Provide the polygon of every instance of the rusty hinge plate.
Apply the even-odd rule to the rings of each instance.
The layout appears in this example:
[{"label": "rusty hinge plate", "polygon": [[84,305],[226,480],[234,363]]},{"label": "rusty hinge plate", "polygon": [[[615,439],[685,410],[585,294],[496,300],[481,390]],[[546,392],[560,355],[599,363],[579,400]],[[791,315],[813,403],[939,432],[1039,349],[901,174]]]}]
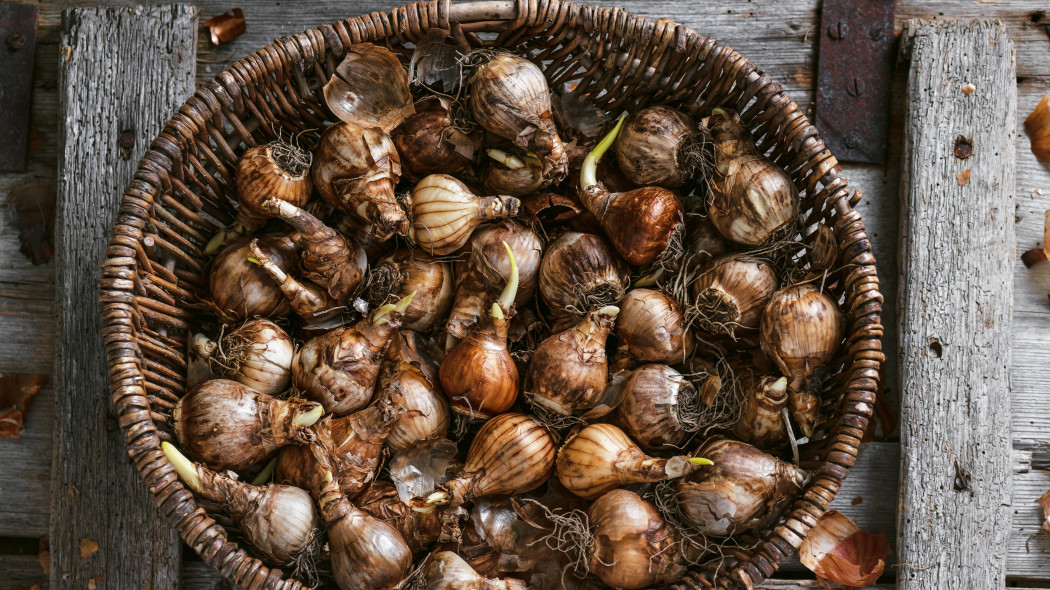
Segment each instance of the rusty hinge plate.
[{"label": "rusty hinge plate", "polygon": [[25,168],[31,92],[37,25],[38,6],[10,2],[0,2],[0,147],[0,171],[19,171]]},{"label": "rusty hinge plate", "polygon": [[896,0],[824,0],[821,14],[815,124],[827,146],[840,162],[885,163],[894,44],[894,17]]}]

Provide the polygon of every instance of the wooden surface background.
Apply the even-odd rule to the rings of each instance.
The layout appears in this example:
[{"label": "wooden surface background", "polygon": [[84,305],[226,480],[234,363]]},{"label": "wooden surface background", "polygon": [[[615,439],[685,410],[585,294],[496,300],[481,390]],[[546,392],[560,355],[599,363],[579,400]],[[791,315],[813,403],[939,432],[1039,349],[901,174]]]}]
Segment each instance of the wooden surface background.
[{"label": "wooden surface background", "polygon": [[[1036,587],[1050,584],[1050,535],[1038,535],[1040,515],[1034,500],[1050,488],[1050,393],[1050,366],[1045,359],[1050,344],[1049,263],[1029,271],[1013,260],[1014,310],[1010,334],[1013,350],[1011,363],[1013,520],[1007,563],[1007,585]],[[812,112],[819,19],[819,0],[718,0],[699,3],[683,0],[624,0],[596,2],[608,6],[617,5],[649,17],[669,17],[732,46],[777,80],[804,111]],[[50,382],[34,403],[25,434],[16,441],[0,441],[0,537],[0,579],[10,584],[47,584],[37,557],[39,540],[48,533],[52,444],[56,402]],[[5,211],[0,213],[0,373],[51,373],[55,343],[54,264],[33,266],[18,252],[17,233]],[[887,389],[892,398],[898,395],[896,310],[901,134],[907,67],[901,66],[894,75],[889,158],[886,166],[845,166],[845,176],[866,195],[859,206],[875,247],[886,304]],[[898,30],[906,19],[1001,18],[1015,44],[1017,71],[1017,128],[1045,92],[1050,94],[1050,18],[1045,0],[902,0],[897,7]],[[393,0],[236,3],[206,0],[198,2],[200,23],[239,4],[245,11],[248,32],[230,44],[212,48],[205,33],[198,36],[197,81],[208,80],[233,60],[250,53],[279,36],[345,17],[399,5]],[[62,9],[77,5],[129,5],[149,2],[57,2],[41,1],[33,90],[28,169],[22,173],[0,173],[0,207],[6,207],[6,195],[14,188],[31,181],[56,184],[59,138],[58,112]],[[835,507],[851,515],[862,527],[894,536],[900,445],[894,439],[865,446],[857,466],[841,491]],[[1041,244],[1043,211],[1050,207],[1050,187],[1050,170],[1034,159],[1023,131],[1016,138],[1016,231],[1018,252]],[[221,584],[187,554],[182,569],[183,588],[220,588]],[[782,582],[772,588],[808,588],[808,583]],[[797,565],[787,568],[786,577],[806,577]],[[109,398],[106,390],[77,393]],[[981,252],[958,251],[959,256],[982,256]]]}]

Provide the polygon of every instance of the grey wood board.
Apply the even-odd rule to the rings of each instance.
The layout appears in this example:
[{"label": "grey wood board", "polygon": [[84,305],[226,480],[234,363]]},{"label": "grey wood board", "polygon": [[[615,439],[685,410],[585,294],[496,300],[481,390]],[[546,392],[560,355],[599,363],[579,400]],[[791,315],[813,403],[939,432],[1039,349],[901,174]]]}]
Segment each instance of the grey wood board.
[{"label": "grey wood board", "polygon": [[50,502],[51,460],[52,436],[55,413],[55,397],[53,385],[50,381],[38,394],[32,403],[25,426],[26,430],[19,439],[0,441],[0,497],[0,537],[42,537],[48,535]]},{"label": "grey wood board", "polygon": [[0,554],[0,574],[2,578],[3,588],[15,590],[20,589],[33,590],[35,586],[39,585],[38,590],[46,590],[50,587],[48,574],[44,570],[37,555],[6,554]]},{"label": "grey wood board", "polygon": [[[901,183],[901,280],[900,287],[901,471],[898,512],[898,584],[901,589],[994,588],[1005,584],[1010,517],[1010,345],[1014,248],[1014,172],[1016,93],[1012,44],[1001,22],[975,21],[933,23],[914,21],[908,27],[911,50]],[[960,134],[982,148],[963,162],[953,156],[953,145]],[[959,466],[969,472],[967,489],[959,489]],[[964,170],[973,171],[967,183],[955,180]],[[961,91],[967,82],[978,88],[968,96]],[[960,252],[979,252],[980,256],[959,256]]]},{"label": "grey wood board", "polygon": [[[97,575],[103,575],[107,588],[170,588],[177,585],[180,546],[176,534],[160,519],[152,498],[128,459],[124,437],[119,428],[109,394],[108,372],[101,339],[101,309],[97,302],[96,284],[120,197],[147,146],[171,114],[192,92],[194,83],[196,12],[192,7],[183,5],[142,8],[73,8],[64,15],[63,46],[68,47],[61,62],[61,156],[59,160],[56,265],[56,323],[55,388],[58,399],[53,450],[50,541],[53,584],[65,588],[83,588]],[[126,130],[134,136],[134,147],[128,158],[121,157],[117,139]],[[83,559],[79,547],[83,538],[97,542],[99,550]]]}]

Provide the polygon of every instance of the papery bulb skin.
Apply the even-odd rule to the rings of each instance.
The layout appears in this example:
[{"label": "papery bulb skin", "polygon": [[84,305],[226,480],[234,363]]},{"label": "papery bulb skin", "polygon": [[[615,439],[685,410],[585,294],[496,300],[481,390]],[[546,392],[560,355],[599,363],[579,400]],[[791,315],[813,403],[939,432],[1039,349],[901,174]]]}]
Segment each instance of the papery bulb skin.
[{"label": "papery bulb skin", "polygon": [[620,305],[621,312],[617,320],[617,333],[622,347],[626,347],[627,353],[634,360],[645,363],[662,363],[672,365],[683,363],[693,351],[694,339],[691,332],[687,329],[685,317],[681,307],[674,299],[662,291],[637,287],[627,293]]},{"label": "papery bulb skin", "polygon": [[685,214],[678,197],[668,189],[656,186],[643,187],[619,193],[611,193],[599,184],[581,190],[582,203],[597,219],[616,251],[632,266],[651,265],[665,254],[684,229]]},{"label": "papery bulb skin", "polygon": [[247,322],[224,336],[218,343],[209,340],[201,334],[195,335],[191,346],[200,358],[207,359],[212,371],[222,378],[236,381],[264,394],[275,395],[285,391],[290,379],[292,359],[295,353],[293,341],[284,330],[270,320],[256,319]]},{"label": "papery bulb skin", "polygon": [[765,307],[760,327],[760,342],[762,351],[774,361],[781,372],[789,381],[788,386],[793,415],[806,435],[810,436],[817,425],[820,409],[820,398],[808,389],[808,380],[816,372],[831,363],[845,336],[845,320],[836,303],[812,284],[806,283],[786,287],[775,293]]},{"label": "papery bulb skin", "polygon": [[770,262],[745,254],[732,254],[709,261],[701,270],[692,287],[697,314],[697,325],[699,330],[709,334],[725,334],[752,333],[758,329],[762,314],[767,303],[779,286],[777,275]]},{"label": "papery bulb skin", "polygon": [[494,221],[516,215],[520,204],[519,200],[510,196],[482,197],[476,195],[462,182],[450,176],[442,174],[432,174],[417,183],[410,198],[412,221],[408,234],[409,239],[421,250],[433,256],[442,256],[453,253],[465,244],[477,226],[485,221]]},{"label": "papery bulb skin", "polygon": [[217,233],[205,247],[205,254],[215,255],[237,240],[259,229],[273,214],[261,206],[268,198],[280,198],[299,206],[304,206],[311,196],[312,182],[308,173],[311,162],[311,154],[294,145],[279,140],[268,144],[249,148],[241,155],[235,168],[234,179],[239,207],[234,222]]},{"label": "papery bulb skin", "polygon": [[517,399],[520,388],[518,369],[507,347],[507,337],[510,318],[501,319],[493,318],[490,313],[468,336],[454,346],[440,365],[439,376],[442,390],[450,402],[454,411],[475,418],[491,418],[509,410]]},{"label": "papery bulb skin", "polygon": [[670,189],[681,187],[691,175],[695,166],[689,160],[694,157],[689,152],[695,145],[699,132],[696,123],[686,114],[666,106],[654,106],[633,113],[628,116],[614,146],[620,169],[633,184],[640,186],[655,185]]},{"label": "papery bulb skin", "polygon": [[780,506],[798,494],[805,482],[806,473],[794,466],[745,443],[716,437],[698,448],[697,454],[711,460],[713,465],[702,467],[676,482],[678,504],[683,515],[704,534],[721,537],[761,528],[769,518],[775,515]]},{"label": "papery bulb skin", "polygon": [[408,544],[413,554],[429,548],[441,539],[443,523],[440,510],[425,513],[413,510],[401,500],[394,484],[386,481],[376,480],[364,491],[354,501],[360,509],[377,518],[394,526]]},{"label": "papery bulb skin", "polygon": [[311,544],[318,533],[318,514],[310,494],[297,487],[273,484],[262,486],[249,485],[188,460],[171,445],[165,442],[162,449],[174,466],[181,480],[197,495],[211,502],[219,504],[237,525],[245,538],[263,560],[272,565],[282,566],[290,564]]},{"label": "papery bulb skin", "polygon": [[616,410],[617,422],[630,437],[646,450],[651,452],[668,451],[679,447],[688,440],[701,424],[694,419],[700,415],[701,395],[691,382],[678,371],[664,364],[646,364],[632,371],[622,385],[623,398]]},{"label": "papery bulb skin", "polygon": [[310,445],[284,448],[280,451],[275,469],[276,481],[289,483],[304,489],[317,489],[323,482],[318,479],[321,473],[317,458],[318,452],[323,455],[322,459],[343,492],[350,499],[364,489],[375,479],[383,454],[384,442],[405,411],[386,400],[378,400],[375,404],[352,414],[340,417],[326,416],[313,427],[315,436]]},{"label": "papery bulb skin", "polygon": [[787,378],[768,375],[762,376],[746,370],[736,372],[739,387],[744,396],[744,406],[739,419],[733,429],[733,435],[742,441],[764,450],[774,449],[787,443],[787,432],[782,413],[788,402]]},{"label": "papery bulb skin", "polygon": [[482,426],[472,443],[462,470],[458,477],[439,486],[439,490],[427,497],[414,499],[416,509],[425,509],[429,506],[438,505],[458,506],[477,498],[494,495],[523,494],[537,488],[547,480],[553,469],[555,461],[555,444],[548,430],[533,418],[525,414],[509,412],[492,418]]},{"label": "papery bulb skin", "polygon": [[378,130],[345,123],[338,123],[329,127],[323,132],[315,152],[312,173],[314,184],[324,200],[335,209],[357,217],[373,226],[372,231],[378,239],[385,240],[395,234],[406,235],[409,228],[409,217],[397,200],[394,189],[401,175],[400,158],[390,137]]},{"label": "papery bulb skin", "polygon": [[688,456],[673,457],[669,459],[652,457],[646,454],[619,428],[610,424],[590,424],[566,440],[558,454],[557,463],[558,479],[566,489],[584,499],[593,500],[613,489],[634,483],[655,482],[681,477],[695,469]]},{"label": "papery bulb skin", "polygon": [[513,142],[517,147],[536,154],[542,162],[543,176],[555,182],[564,178],[567,172],[568,159],[553,118],[550,91],[542,70],[532,62],[522,57],[502,53],[476,69],[469,81],[468,105],[476,121],[489,132]]},{"label": "papery bulb skin", "polygon": [[455,285],[452,264],[438,259],[416,249],[401,248],[374,264],[369,273],[369,282],[362,296],[372,305],[376,307],[395,298],[402,298],[416,293],[401,319],[403,329],[424,332],[432,330],[447,317],[452,306]]},{"label": "papery bulb skin", "polygon": [[388,321],[377,324],[370,318],[363,319],[352,325],[339,328],[309,340],[296,354],[292,366],[292,383],[306,398],[321,403],[327,412],[337,415],[345,415],[361,409],[371,401],[381,362],[391,337],[400,325],[399,314]]},{"label": "papery bulb skin", "polygon": [[409,572],[412,565],[412,554],[409,545],[394,526],[357,508],[347,500],[335,480],[330,480],[319,490],[315,491],[327,529],[332,576],[341,590],[394,590]]},{"label": "papery bulb skin", "polygon": [[591,409],[599,402],[608,379],[608,362],[605,345],[606,340],[614,325],[619,308],[609,306],[593,311],[576,326],[552,336],[538,346],[531,359],[526,379],[530,386],[529,402],[563,416],[571,415]]},{"label": "papery bulb skin", "polygon": [[677,582],[685,572],[684,560],[680,552],[678,538],[654,507],[634,493],[626,490],[612,490],[596,500],[587,511],[591,530],[594,540],[589,550],[589,568],[601,581],[611,587],[631,590],[645,588],[656,584]]},{"label": "papery bulb skin", "polygon": [[533,299],[537,286],[539,270],[543,254],[543,241],[537,234],[520,222],[508,218],[481,226],[471,235],[463,253],[455,264],[456,285],[453,305],[446,324],[447,332],[458,338],[464,338],[485,315],[491,302],[497,298],[510,276],[511,268],[505,244],[513,251],[519,274],[519,287],[514,301],[516,306],[523,306]]},{"label": "papery bulb skin", "polygon": [[391,134],[401,160],[404,176],[411,180],[417,181],[428,175],[437,173],[458,174],[470,166],[475,152],[481,147],[482,133],[464,133],[452,124],[449,112],[450,103],[442,97],[428,97],[415,102],[416,113],[403,121]]},{"label": "papery bulb skin", "polygon": [[407,117],[415,113],[407,73],[395,55],[387,48],[370,43],[355,43],[350,45],[332,77],[323,88],[325,100],[332,113],[342,121],[364,128],[376,127],[384,133],[389,133]]},{"label": "papery bulb skin", "polygon": [[201,383],[177,402],[172,414],[173,430],[180,443],[189,455],[214,470],[242,470],[260,461],[280,447],[288,444],[309,442],[313,437],[307,427],[318,420],[322,413],[318,404],[298,399],[281,400],[261,393],[234,381],[215,379]]},{"label": "papery bulb skin", "polygon": [[500,579],[486,578],[480,575],[465,561],[458,555],[450,551],[444,551],[433,554],[424,572],[424,578],[426,582],[425,590],[526,590],[526,585],[524,581],[513,579]]},{"label": "papery bulb skin", "polygon": [[768,242],[796,222],[799,212],[799,200],[797,191],[789,175],[760,152],[737,114],[716,108],[707,124],[714,147],[714,163],[709,181],[710,188],[708,212],[712,222],[727,239],[749,246],[756,246]]},{"label": "papery bulb skin", "polygon": [[544,301],[550,309],[549,320],[552,331],[559,332],[570,327],[583,318],[592,309],[619,304],[630,284],[630,268],[605,239],[597,235],[574,232],[566,232],[549,245],[544,253],[539,273],[539,291]]},{"label": "papery bulb skin", "polygon": [[265,270],[249,261],[253,254],[250,245],[253,239],[275,264],[286,272],[293,272],[296,267],[297,249],[291,237],[279,234],[267,234],[244,238],[232,244],[216,257],[209,272],[209,284],[213,304],[218,315],[227,322],[243,321],[255,317],[279,318],[292,312],[290,303]]},{"label": "papery bulb skin", "polygon": [[334,301],[342,303],[357,293],[362,285],[367,269],[367,258],[365,252],[337,231],[329,227],[307,211],[289,202],[277,199],[269,199],[262,207],[292,226],[296,231],[296,241],[300,248],[300,267],[303,277],[324,288]]},{"label": "papery bulb skin", "polygon": [[542,170],[542,163],[534,157],[525,155],[521,157],[514,156],[517,160],[512,167],[491,158],[483,159],[479,173],[482,185],[488,193],[522,197],[533,194],[549,184],[548,179],[544,178]]},{"label": "papery bulb skin", "polygon": [[395,453],[405,451],[421,441],[443,437],[448,433],[450,422],[450,410],[448,402],[441,391],[437,373],[437,365],[422,350],[419,335],[403,330],[394,337],[381,369],[375,393],[376,400],[389,400],[391,404],[404,410],[386,438],[386,447]]}]

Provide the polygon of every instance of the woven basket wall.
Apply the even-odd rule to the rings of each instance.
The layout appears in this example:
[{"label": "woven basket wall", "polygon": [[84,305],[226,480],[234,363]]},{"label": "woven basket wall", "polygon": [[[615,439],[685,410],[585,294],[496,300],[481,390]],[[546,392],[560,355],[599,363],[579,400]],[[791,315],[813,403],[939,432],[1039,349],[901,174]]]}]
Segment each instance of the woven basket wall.
[{"label": "woven basket wall", "polygon": [[656,104],[695,105],[702,114],[719,105],[737,110],[761,148],[792,176],[802,199],[805,227],[822,220],[835,231],[841,251],[840,268],[827,279],[828,291],[838,298],[848,320],[848,333],[826,403],[825,440],[807,446],[804,463],[815,476],[776,526],[764,531],[756,547],[725,559],[720,566],[687,573],[679,588],[750,588],[772,574],[795,550],[829,505],[855,460],[873,406],[882,362],[880,313],[882,302],[870,243],[835,157],[827,151],[813,126],[773,80],[735,51],[669,20],[654,21],[617,10],[550,0],[523,0],[451,5],[448,0],[435,0],[338,22],[282,39],[241,60],[196,91],[151,144],[123,198],[110,243],[100,285],[113,396],[131,456],[166,520],[204,560],[247,590],[305,588],[268,567],[237,545],[184,488],[160,448],[160,441],[172,439],[165,420],[185,389],[188,329],[205,308],[199,301],[207,296],[204,245],[215,231],[232,220],[235,201],[233,171],[240,152],[273,139],[276,133],[315,130],[334,120],[319,91],[351,43],[372,41],[390,47],[407,65],[414,43],[433,27],[461,32],[471,45],[521,49],[545,71],[552,88],[577,81],[576,92],[615,114]]}]

